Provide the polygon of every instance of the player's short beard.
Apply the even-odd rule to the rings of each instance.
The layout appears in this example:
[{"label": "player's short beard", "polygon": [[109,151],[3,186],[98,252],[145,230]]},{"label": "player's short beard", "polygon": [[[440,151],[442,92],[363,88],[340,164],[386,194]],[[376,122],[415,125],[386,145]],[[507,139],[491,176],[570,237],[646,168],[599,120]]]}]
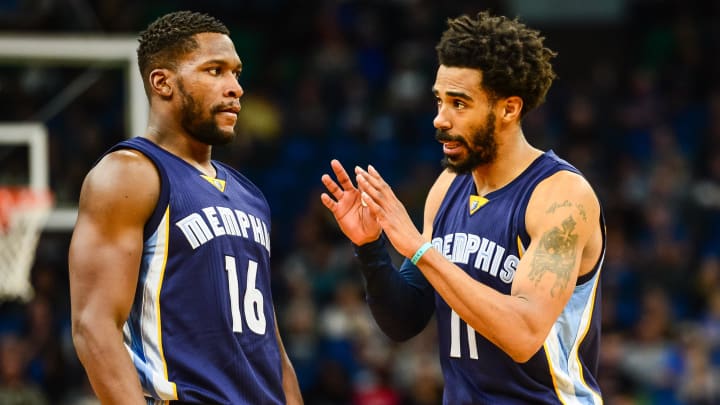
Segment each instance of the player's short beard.
[{"label": "player's short beard", "polygon": [[215,116],[221,109],[217,106],[213,107],[210,112],[209,116],[203,113],[203,108],[195,100],[191,95],[186,92],[182,82],[178,82],[178,89],[182,99],[181,126],[195,139],[209,145],[224,145],[230,143],[234,137],[234,133],[221,130],[215,120]]},{"label": "player's short beard", "polygon": [[463,158],[455,160],[451,160],[447,155],[443,157],[441,163],[443,167],[454,173],[461,174],[468,173],[480,166],[491,163],[495,160],[497,153],[497,145],[494,134],[495,130],[495,113],[491,111],[487,114],[485,124],[472,135],[470,140],[473,144],[469,144],[464,137],[451,135],[445,131],[439,130],[435,133],[437,141],[449,141],[461,143],[467,150],[467,155]]}]

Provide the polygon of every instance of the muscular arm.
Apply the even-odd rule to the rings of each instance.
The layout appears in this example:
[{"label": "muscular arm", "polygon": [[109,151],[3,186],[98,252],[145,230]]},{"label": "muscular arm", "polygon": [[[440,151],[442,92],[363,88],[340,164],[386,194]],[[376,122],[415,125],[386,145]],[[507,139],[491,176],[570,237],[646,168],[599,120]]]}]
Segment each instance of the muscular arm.
[{"label": "muscular arm", "polygon": [[[597,258],[600,239],[599,204],[589,184],[579,175],[563,171],[555,174],[538,185],[532,195],[526,213],[526,226],[532,242],[518,264],[510,295],[503,294],[477,281],[433,248],[429,250],[419,259],[418,266],[428,281],[454,311],[479,333],[494,343],[516,361],[525,362],[538,351],[573,292],[583,259],[587,265]],[[372,168],[367,172],[356,168],[359,187],[369,208],[398,252],[409,258],[429,238],[427,216],[425,234],[420,234],[415,228],[406,211],[376,170]],[[438,206],[444,194],[431,191],[426,206]]]},{"label": "muscular arm", "polygon": [[529,203],[526,215],[527,228],[531,238],[531,243],[518,266],[510,295],[502,294],[476,281],[451,263],[435,250],[428,251],[418,263],[423,272],[439,293],[458,314],[478,332],[497,345],[516,361],[525,362],[539,350],[553,325],[569,300],[575,286],[584,252],[593,237],[599,234],[599,203],[587,182],[579,176],[568,172],[559,172],[543,182],[536,189]]},{"label": "muscular arm", "polygon": [[143,245],[143,228],[157,201],[160,183],[156,170],[150,161],[138,152],[122,150],[108,155],[86,176],[80,195],[78,219],[72,237],[69,254],[69,271],[73,341],[79,358],[87,373],[93,389],[103,404],[145,404],[139,378],[123,343],[122,328],[129,314],[136,288]]}]

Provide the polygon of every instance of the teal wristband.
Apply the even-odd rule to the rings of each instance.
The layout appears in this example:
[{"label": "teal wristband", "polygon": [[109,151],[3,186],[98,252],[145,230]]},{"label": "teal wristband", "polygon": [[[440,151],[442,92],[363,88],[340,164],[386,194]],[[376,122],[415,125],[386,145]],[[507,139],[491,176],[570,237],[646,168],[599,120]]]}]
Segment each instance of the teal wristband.
[{"label": "teal wristband", "polygon": [[411,259],[410,259],[413,265],[417,265],[417,263],[426,251],[432,247],[432,243],[428,242],[426,242],[418,249]]}]

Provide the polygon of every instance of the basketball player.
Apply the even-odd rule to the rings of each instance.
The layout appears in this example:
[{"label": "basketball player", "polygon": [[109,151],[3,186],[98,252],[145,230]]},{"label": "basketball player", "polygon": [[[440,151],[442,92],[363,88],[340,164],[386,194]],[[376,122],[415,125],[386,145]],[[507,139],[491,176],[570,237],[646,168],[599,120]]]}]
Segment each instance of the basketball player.
[{"label": "basketball player", "polygon": [[78,219],[72,238],[69,256],[73,341],[93,387],[102,404],[192,403],[197,404],[302,404],[296,377],[278,333],[270,288],[270,209],[260,190],[236,170],[211,158],[211,146],[229,143],[233,138],[243,90],[238,81],[242,66],[225,25],[208,15],[183,11],[167,14],[151,24],[139,37],[138,62],[150,103],[149,124],[145,135],[119,143],[103,156],[87,176],[81,190]]},{"label": "basketball player", "polygon": [[[551,152],[538,150],[526,141],[520,124],[523,116],[542,103],[555,76],[550,61],[556,54],[544,46],[541,34],[516,21],[482,12],[473,17],[463,16],[448,21],[449,26],[436,48],[440,63],[433,88],[438,110],[433,122],[444,153],[444,169],[427,195],[423,231],[419,232],[394,192],[373,167],[354,169],[357,189],[341,164],[334,159],[331,163],[337,183],[327,174],[321,178],[330,194],[323,193],[320,200],[333,213],[342,231],[354,244],[366,280],[367,300],[378,324],[389,337],[402,341],[419,333],[436,313],[441,361],[445,381],[444,404],[598,404],[602,402],[597,380],[598,352],[600,332],[599,277],[605,246],[604,220],[597,196],[578,170]],[[384,237],[407,259],[396,272],[385,248]]]}]

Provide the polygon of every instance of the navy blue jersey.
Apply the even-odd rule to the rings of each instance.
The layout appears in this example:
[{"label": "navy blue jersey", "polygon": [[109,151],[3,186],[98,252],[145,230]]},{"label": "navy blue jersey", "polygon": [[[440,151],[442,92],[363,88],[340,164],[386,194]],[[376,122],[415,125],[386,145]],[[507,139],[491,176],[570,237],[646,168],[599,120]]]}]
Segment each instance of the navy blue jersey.
[{"label": "navy blue jersey", "polygon": [[274,312],[270,287],[270,209],[260,190],[237,171],[219,162],[211,162],[218,173],[215,179],[208,177],[186,162],[144,138],[137,137],[120,143],[109,150],[132,149],[140,151],[155,164],[161,179],[160,197],[154,212],[144,227],[144,244],[136,294],[129,317],[124,326],[124,341],[139,375],[146,396],[159,400],[178,400],[189,403],[238,404],[285,404],[282,387],[281,358],[275,331]]},{"label": "navy blue jersey", "polygon": [[[444,403],[454,405],[477,404],[602,404],[597,378],[600,329],[599,271],[602,261],[602,256],[593,271],[579,279],[571,298],[550,332],[543,346],[528,362],[521,364],[514,361],[502,350],[479,334],[461,319],[437,293],[436,308],[441,360],[445,381]],[[432,243],[436,249],[478,281],[504,294],[509,294],[519,261],[530,242],[525,223],[527,204],[534,189],[540,181],[561,170],[580,172],[550,151],[538,158],[518,177],[506,186],[483,197],[476,196],[476,188],[471,175],[458,175],[453,181],[434,220]],[[604,220],[600,219],[605,245]]]}]

